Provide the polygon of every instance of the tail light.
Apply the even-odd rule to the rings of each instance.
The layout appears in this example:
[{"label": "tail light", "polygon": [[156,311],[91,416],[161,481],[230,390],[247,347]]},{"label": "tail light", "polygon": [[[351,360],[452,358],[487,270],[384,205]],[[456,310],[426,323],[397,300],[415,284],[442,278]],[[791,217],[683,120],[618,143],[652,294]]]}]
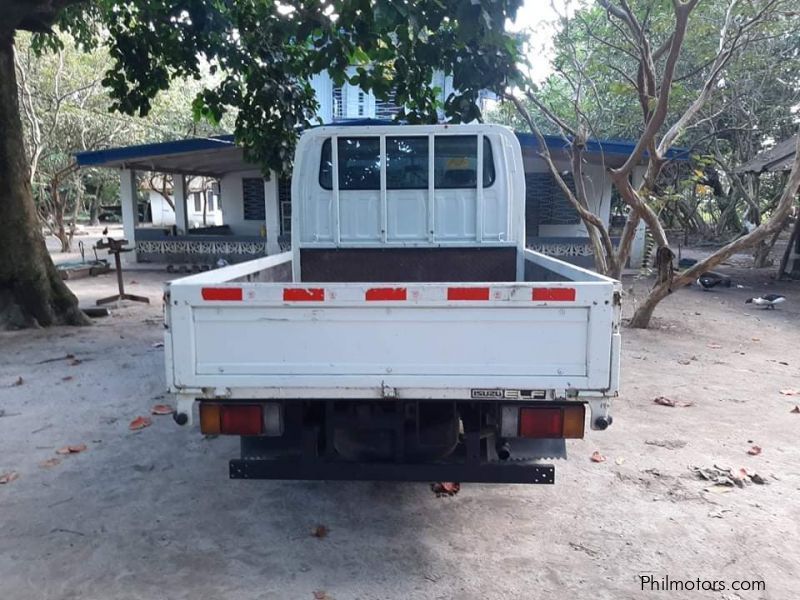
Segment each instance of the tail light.
[{"label": "tail light", "polygon": [[519,436],[529,438],[557,438],[561,437],[563,426],[563,416],[561,408],[521,408],[519,416]]},{"label": "tail light", "polygon": [[201,432],[205,434],[241,435],[246,436],[261,435],[263,431],[263,411],[261,405],[253,404],[230,404],[201,402],[200,407],[200,418]]},{"label": "tail light", "polygon": [[585,407],[582,403],[566,406],[529,406],[523,407],[503,406],[503,415],[502,436],[507,437],[540,438],[583,438],[585,423]]}]

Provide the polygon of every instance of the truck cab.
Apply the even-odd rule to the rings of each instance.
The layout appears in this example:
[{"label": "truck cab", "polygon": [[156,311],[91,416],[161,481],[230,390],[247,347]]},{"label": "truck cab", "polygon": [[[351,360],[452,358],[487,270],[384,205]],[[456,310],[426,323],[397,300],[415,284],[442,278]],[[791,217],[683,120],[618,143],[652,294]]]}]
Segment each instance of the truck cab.
[{"label": "truck cab", "polygon": [[512,131],[499,125],[472,125],[335,125],[309,129],[299,138],[292,181],[292,250],[288,252],[176,280],[167,285],[166,344],[168,382],[178,401],[177,421],[190,423],[197,403],[203,433],[242,436],[241,456],[230,461],[230,477],[288,479],[369,479],[553,483],[553,459],[566,458],[566,439],[583,437],[586,425],[600,431],[611,425],[610,400],[619,393],[619,283],[525,248],[525,181],[520,145]]}]

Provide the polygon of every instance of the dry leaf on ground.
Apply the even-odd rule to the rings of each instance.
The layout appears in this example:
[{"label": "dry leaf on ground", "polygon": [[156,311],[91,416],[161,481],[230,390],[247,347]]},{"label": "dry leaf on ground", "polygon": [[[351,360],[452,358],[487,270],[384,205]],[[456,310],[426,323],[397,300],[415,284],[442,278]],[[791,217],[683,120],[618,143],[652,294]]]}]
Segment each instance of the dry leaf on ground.
[{"label": "dry leaf on ground", "polygon": [[314,600],[332,600],[327,594],[325,591],[315,591],[314,590],[313,595]]},{"label": "dry leaf on ground", "polygon": [[139,416],[133,420],[129,425],[129,430],[140,430],[144,428],[148,427],[152,424],[152,420],[149,417]]},{"label": "dry leaf on ground", "polygon": [[796,414],[800,414],[800,406],[796,405],[795,406],[790,412]]},{"label": "dry leaf on ground", "polygon": [[460,483],[454,482],[436,482],[431,484],[431,490],[435,493],[437,497],[448,496],[453,496],[457,494],[460,490]]},{"label": "dry leaf on ground", "polygon": [[707,346],[708,348],[713,349],[720,349],[723,347],[719,344],[713,343],[708,343]]},{"label": "dry leaf on ground", "polygon": [[162,348],[164,347],[164,343],[162,342],[156,342],[152,344],[153,349],[154,348]]},{"label": "dry leaf on ground", "polygon": [[673,407],[688,407],[693,406],[694,402],[683,402],[675,400],[663,396],[659,396],[653,399],[654,403],[662,406]]},{"label": "dry leaf on ground", "polygon": [[312,529],[311,536],[321,539],[324,538],[328,535],[329,531],[327,526],[321,524]]},{"label": "dry leaf on ground", "polygon": [[7,484],[19,478],[19,474],[15,471],[11,471],[0,474],[0,484]]},{"label": "dry leaf on ground", "polygon": [[81,359],[73,358],[69,363],[70,366],[76,366],[82,364],[83,361]]},{"label": "dry leaf on ground", "polygon": [[780,394],[786,396],[800,396],[800,390],[794,389],[783,389],[779,391]]},{"label": "dry leaf on ground", "polygon": [[68,445],[58,449],[56,451],[57,454],[66,455],[75,453],[79,453],[87,450],[87,445],[83,443],[79,444],[73,445]]},{"label": "dry leaf on ground", "polygon": [[151,413],[154,415],[172,415],[175,411],[171,406],[163,404],[155,404],[151,409]]},{"label": "dry leaf on ground", "polygon": [[606,458],[598,451],[594,451],[589,459],[593,462],[594,462],[598,463],[606,461]]},{"label": "dry leaf on ground", "polygon": [[750,455],[756,456],[757,455],[761,454],[762,450],[761,446],[755,445],[754,445],[746,452]]},{"label": "dry leaf on ground", "polygon": [[23,385],[25,382],[22,376],[19,376],[17,380],[12,384],[12,387],[17,387]]},{"label": "dry leaf on ground", "polygon": [[40,462],[39,465],[42,468],[50,468],[56,466],[61,463],[61,459],[53,457]]},{"label": "dry leaf on ground", "polygon": [[62,381],[64,381],[64,382],[73,380],[73,376],[69,375],[68,376],[62,377]]}]

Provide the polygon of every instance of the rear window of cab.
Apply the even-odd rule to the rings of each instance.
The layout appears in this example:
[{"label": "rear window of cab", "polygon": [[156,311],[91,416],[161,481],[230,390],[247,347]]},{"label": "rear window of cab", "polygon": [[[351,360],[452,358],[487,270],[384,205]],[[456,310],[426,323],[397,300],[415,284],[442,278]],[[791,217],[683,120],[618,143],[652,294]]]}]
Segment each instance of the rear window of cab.
[{"label": "rear window of cab", "polygon": [[[477,185],[477,135],[472,135],[434,136],[434,154],[433,167],[434,189],[475,189]],[[388,190],[428,189],[430,172],[428,136],[386,136],[386,174]],[[339,190],[379,190],[381,165],[380,138],[372,136],[368,137],[338,137],[337,142]],[[323,141],[319,172],[319,182],[322,189],[331,190],[333,173],[331,137]],[[495,181],[495,171],[491,141],[483,137],[483,188],[489,188]]]}]

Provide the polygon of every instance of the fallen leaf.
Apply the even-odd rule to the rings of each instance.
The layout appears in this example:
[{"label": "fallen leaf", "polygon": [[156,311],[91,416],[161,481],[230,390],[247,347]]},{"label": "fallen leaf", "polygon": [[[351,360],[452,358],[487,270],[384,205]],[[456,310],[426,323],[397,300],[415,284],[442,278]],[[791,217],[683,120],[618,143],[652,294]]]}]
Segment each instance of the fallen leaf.
[{"label": "fallen leaf", "polygon": [[313,594],[314,600],[331,600],[331,598],[329,597],[325,591],[314,591]]},{"label": "fallen leaf", "polygon": [[129,430],[140,430],[144,428],[148,427],[152,424],[152,420],[148,417],[140,416],[131,421],[129,425]]},{"label": "fallen leaf", "polygon": [[457,494],[460,490],[460,483],[454,482],[436,482],[431,484],[431,490],[435,493],[437,497],[448,496],[453,496]]},{"label": "fallen leaf", "polygon": [[659,396],[653,399],[653,401],[656,404],[669,407],[673,407],[677,406],[677,402],[673,400],[663,396]]},{"label": "fallen leaf", "polygon": [[75,358],[69,362],[70,367],[71,366],[76,366],[82,364],[83,361],[79,359]]},{"label": "fallen leaf", "polygon": [[40,462],[39,465],[42,468],[50,468],[58,465],[62,461],[58,458],[53,457]]},{"label": "fallen leaf", "polygon": [[659,405],[670,407],[689,407],[694,405],[694,402],[683,402],[677,401],[663,396],[659,396],[655,398],[654,397],[653,402]]},{"label": "fallen leaf", "polygon": [[7,484],[19,478],[19,474],[15,471],[9,471],[11,472],[6,472],[0,475],[0,484]]},{"label": "fallen leaf", "polygon": [[164,347],[164,343],[162,342],[156,342],[152,344],[153,349],[154,348],[160,348]]},{"label": "fallen leaf", "polygon": [[800,396],[800,390],[794,389],[784,389],[779,391],[780,394],[786,396]]},{"label": "fallen leaf", "polygon": [[590,458],[591,461],[596,463],[600,463],[606,461],[606,458],[598,451],[594,451],[596,452],[593,452]]},{"label": "fallen leaf", "polygon": [[624,464],[625,460],[625,458],[623,457],[619,457],[615,460],[615,464],[617,465],[621,465]]},{"label": "fallen leaf", "polygon": [[324,538],[329,534],[329,529],[324,525],[320,524],[313,529],[311,533],[312,536],[320,539]]},{"label": "fallen leaf", "polygon": [[747,452],[750,456],[751,455],[755,456],[761,454],[762,450],[762,448],[761,447],[757,445],[753,445]]},{"label": "fallen leaf", "polygon": [[175,411],[171,406],[163,404],[155,404],[151,409],[151,413],[155,415],[172,415]]},{"label": "fallen leaf", "polygon": [[69,375],[68,376],[62,377],[62,381],[69,381],[73,380],[73,376]]},{"label": "fallen leaf", "polygon": [[796,405],[795,406],[790,412],[796,414],[800,414],[800,406]]},{"label": "fallen leaf", "polygon": [[765,479],[755,472],[754,474],[750,475],[750,480],[754,483],[758,485],[764,485],[767,483]]},{"label": "fallen leaf", "polygon": [[16,387],[20,386],[24,384],[24,380],[22,376],[19,376],[17,380],[12,384],[12,387]]},{"label": "fallen leaf", "polygon": [[755,342],[759,342],[761,341],[760,338],[756,337],[752,337],[751,340]]},{"label": "fallen leaf", "polygon": [[707,344],[707,347],[711,349],[721,349],[722,347],[721,345],[714,343],[711,343]]},{"label": "fallen leaf", "polygon": [[88,450],[86,444],[82,443],[80,444],[72,445],[68,445],[58,449],[56,451],[57,454],[64,455],[83,452],[83,451]]},{"label": "fallen leaf", "polygon": [[138,281],[136,280],[131,280],[130,279],[129,284],[138,284]]}]

